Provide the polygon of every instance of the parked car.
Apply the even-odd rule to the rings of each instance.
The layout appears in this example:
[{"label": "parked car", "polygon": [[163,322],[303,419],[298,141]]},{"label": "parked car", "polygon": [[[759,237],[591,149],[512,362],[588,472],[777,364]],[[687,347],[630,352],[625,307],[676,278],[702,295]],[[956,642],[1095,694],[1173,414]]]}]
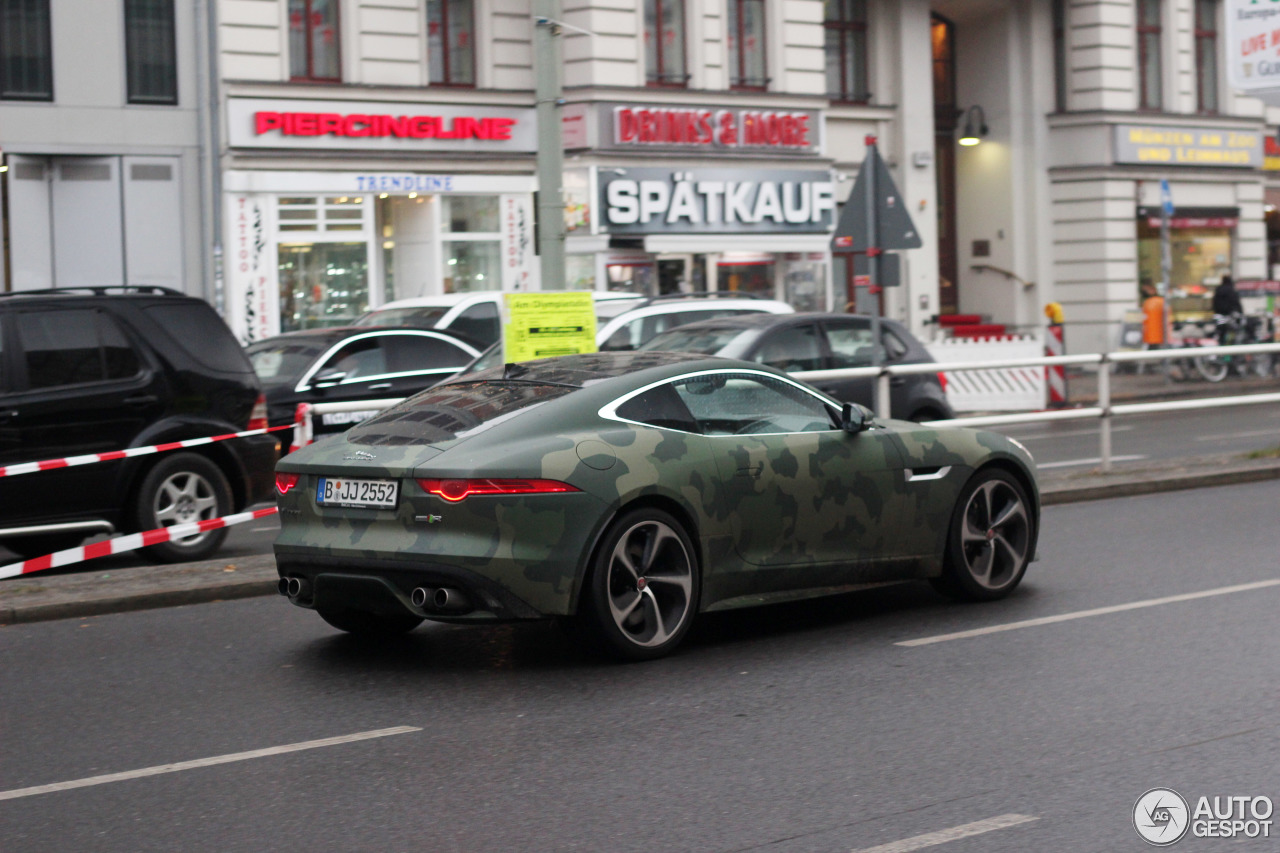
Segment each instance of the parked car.
[{"label": "parked car", "polygon": [[[871,366],[877,350],[882,364],[933,363],[933,357],[903,325],[891,319],[881,320],[881,339],[878,348],[873,340],[870,316],[807,313],[784,316],[751,315],[717,319],[684,326],[656,336],[640,347],[645,351],[691,352],[753,361],[790,372]],[[955,416],[946,398],[943,374],[935,373],[895,377],[891,381],[890,410],[893,417],[916,421],[939,420]],[[837,399],[870,407],[873,403],[875,379],[818,379],[812,384]]]},{"label": "parked car", "polygon": [[[400,326],[418,328],[430,328],[458,333],[487,346],[499,340],[501,336],[501,310],[504,293],[500,291],[475,291],[403,299],[390,302],[364,315],[355,322],[356,326]],[[642,295],[628,293],[593,292],[598,322],[602,322],[633,305],[646,301]]]},{"label": "parked car", "polygon": [[[265,389],[268,419],[273,427],[293,422],[297,405],[304,402],[353,401],[406,397],[439,382],[475,358],[481,350],[480,342],[444,331],[403,328],[345,327],[292,332],[255,342],[246,348],[249,359]],[[315,433],[336,432],[368,416],[371,412],[343,412],[321,417],[315,423]]]},{"label": "parked car", "polygon": [[[597,345],[601,351],[628,351],[636,349],[661,332],[691,323],[717,318],[757,314],[794,314],[794,308],[783,302],[742,296],[731,292],[708,293],[676,294],[644,299],[599,325],[597,329]],[[503,355],[501,343],[494,343],[474,361],[458,372],[462,375],[489,368],[499,363]],[[612,307],[616,302],[598,303]]]},{"label": "parked car", "polygon": [[659,657],[675,649],[699,613],[843,592],[886,582],[928,578],[949,595],[976,600],[997,600],[1016,588],[1036,550],[1040,513],[1034,461],[1019,444],[999,434],[952,427],[935,429],[875,419],[857,404],[841,404],[775,369],[748,362],[669,352],[577,354],[499,367],[419,394],[330,440],[281,459],[277,476],[282,529],[274,545],[282,593],[342,631],[380,636],[410,631],[425,619],[482,624],[508,620],[561,618],[581,627],[593,646],[631,660]]},{"label": "parked car", "polygon": [[[208,303],[160,287],[87,287],[0,294],[0,465],[104,452],[266,427],[266,405],[259,381],[233,335]],[[90,534],[146,530],[225,515],[270,497],[279,441],[267,434],[121,460],[0,478],[0,546],[27,558],[78,545]],[[153,546],[146,555],[162,561],[194,560],[211,555],[227,535],[224,528]]]}]

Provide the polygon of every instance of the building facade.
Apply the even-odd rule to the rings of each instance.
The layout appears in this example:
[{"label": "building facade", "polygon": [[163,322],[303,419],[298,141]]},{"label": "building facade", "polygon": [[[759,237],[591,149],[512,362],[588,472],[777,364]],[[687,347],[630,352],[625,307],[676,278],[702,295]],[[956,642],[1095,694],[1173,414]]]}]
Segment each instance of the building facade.
[{"label": "building facade", "polygon": [[200,4],[177,4],[163,0],[127,0],[123,2],[26,0],[0,4],[0,147],[3,151],[4,240],[3,291],[91,285],[162,285],[212,299],[208,246],[212,239],[205,159],[208,97],[206,21]]}]

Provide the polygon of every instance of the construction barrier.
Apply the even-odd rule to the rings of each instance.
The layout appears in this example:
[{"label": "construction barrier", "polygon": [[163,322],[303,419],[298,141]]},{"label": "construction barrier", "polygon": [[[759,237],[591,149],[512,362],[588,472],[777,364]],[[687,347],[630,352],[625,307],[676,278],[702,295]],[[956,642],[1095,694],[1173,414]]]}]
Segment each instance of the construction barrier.
[{"label": "construction barrier", "polygon": [[281,426],[179,441],[103,453],[83,455],[16,464],[0,467],[0,477],[11,476],[40,471],[52,470],[135,457],[178,449],[194,447],[237,438],[264,434],[291,428],[290,424]]},{"label": "construction barrier", "polygon": [[[946,371],[946,397],[955,412],[1017,411],[1045,408],[1046,392],[1045,372],[1043,367],[1000,367],[990,369],[959,371]],[[938,368],[945,369],[947,363],[1018,360],[1043,357],[1045,346],[1036,335],[1003,335],[989,338],[952,338],[940,339],[926,344],[926,348],[938,363]]]},{"label": "construction barrier", "polygon": [[372,400],[325,403],[301,403],[296,407],[293,428],[293,439],[288,452],[292,452],[315,441],[315,418],[320,417],[322,426],[337,426],[348,427],[401,402],[405,398],[387,398]]},{"label": "construction barrier", "polygon": [[4,579],[130,551],[230,526],[273,515],[279,511],[275,506],[217,518],[180,524],[118,537],[100,542],[70,548],[47,555],[0,567],[0,579]]},{"label": "construction barrier", "polygon": [[[1048,405],[1052,408],[1059,408],[1068,404],[1068,395],[1065,365],[1053,365],[1045,368],[1048,387]],[[1048,327],[1048,332],[1045,338],[1044,353],[1046,357],[1053,357],[1065,355],[1063,325],[1059,323],[1050,323]]]}]

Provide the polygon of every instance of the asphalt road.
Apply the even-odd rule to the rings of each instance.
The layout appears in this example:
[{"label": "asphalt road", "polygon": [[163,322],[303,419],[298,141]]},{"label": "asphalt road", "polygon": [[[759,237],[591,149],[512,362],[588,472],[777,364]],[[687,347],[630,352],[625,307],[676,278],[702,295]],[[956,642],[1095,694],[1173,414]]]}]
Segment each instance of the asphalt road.
[{"label": "asphalt road", "polygon": [[[624,666],[596,661],[547,624],[484,628],[424,626],[400,641],[374,646],[346,637],[279,599],[259,599],[0,628],[5,677],[0,699],[0,819],[4,850],[98,850],[771,851],[884,851],[1136,851],[1148,849],[1130,824],[1134,801],[1149,788],[1168,785],[1186,796],[1280,796],[1275,747],[1280,718],[1280,662],[1273,631],[1279,599],[1280,481],[1046,508],[1039,560],[1013,598],[989,605],[955,605],[921,585],[898,586],[827,600],[702,618],[681,653],[661,662]],[[1177,850],[1276,850],[1276,840],[1222,841],[1187,837]],[[53,790],[22,789],[192,761],[169,772]],[[1072,618],[1090,610],[1261,583],[1249,589]],[[949,640],[945,635],[1047,617],[1061,620]],[[299,745],[309,747],[245,757],[238,753]],[[923,847],[944,832],[968,837]],[[309,743],[371,733],[366,739]]]}]

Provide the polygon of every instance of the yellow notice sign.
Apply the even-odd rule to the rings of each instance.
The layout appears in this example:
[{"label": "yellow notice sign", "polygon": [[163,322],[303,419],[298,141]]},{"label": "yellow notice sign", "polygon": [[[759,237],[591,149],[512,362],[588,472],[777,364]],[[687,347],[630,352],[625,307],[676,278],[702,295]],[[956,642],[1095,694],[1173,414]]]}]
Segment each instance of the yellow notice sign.
[{"label": "yellow notice sign", "polygon": [[503,340],[505,362],[519,362],[548,357],[597,351],[594,301],[590,292],[565,292],[561,293],[505,293],[505,318]]}]

